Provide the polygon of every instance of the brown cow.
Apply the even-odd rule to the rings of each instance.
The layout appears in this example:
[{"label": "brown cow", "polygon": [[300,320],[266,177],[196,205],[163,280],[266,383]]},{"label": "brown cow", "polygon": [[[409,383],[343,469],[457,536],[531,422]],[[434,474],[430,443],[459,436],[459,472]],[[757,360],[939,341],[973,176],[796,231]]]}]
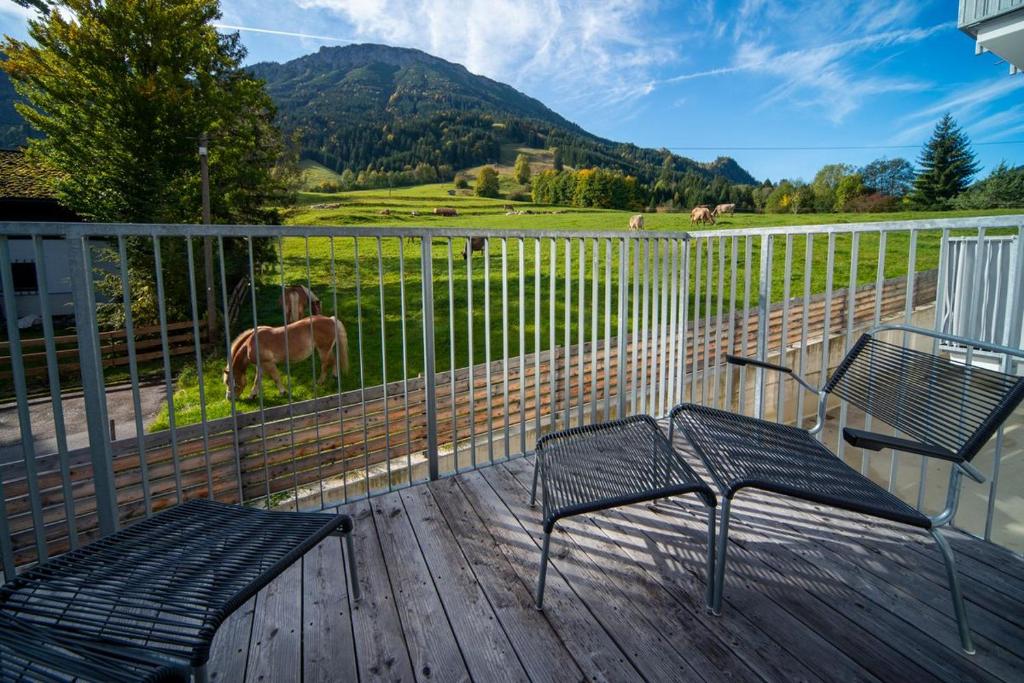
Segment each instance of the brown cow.
[{"label": "brown cow", "polygon": [[691,212],[691,225],[692,225],[698,222],[705,224],[709,221],[712,225],[716,222],[712,213],[707,207],[697,206]]},{"label": "brown cow", "polygon": [[322,311],[321,303],[317,296],[307,287],[303,285],[289,285],[283,289],[281,300],[285,323],[290,323],[310,315],[320,315]]},{"label": "brown cow", "polygon": [[728,203],[726,204],[718,204],[712,212],[712,216],[719,216],[723,214],[729,214],[731,215],[735,213],[735,203]]},{"label": "brown cow", "polygon": [[434,215],[452,217],[459,215],[455,208],[447,207],[436,207],[433,211]]},{"label": "brown cow", "polygon": [[462,257],[465,261],[474,251],[483,251],[486,243],[486,238],[482,237],[474,237],[467,240],[462,253]]},{"label": "brown cow", "polygon": [[640,214],[631,216],[629,223],[629,230],[633,231],[644,230],[644,216]]}]

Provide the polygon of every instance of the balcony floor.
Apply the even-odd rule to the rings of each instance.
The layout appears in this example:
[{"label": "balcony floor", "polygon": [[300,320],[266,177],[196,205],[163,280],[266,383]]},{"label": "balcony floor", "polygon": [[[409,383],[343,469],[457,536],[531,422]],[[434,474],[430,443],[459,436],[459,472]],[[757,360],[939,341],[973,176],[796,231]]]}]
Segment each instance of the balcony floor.
[{"label": "balcony floor", "polygon": [[533,459],[520,459],[341,507],[354,516],[362,601],[350,603],[338,539],[325,541],[233,615],[217,634],[210,667],[212,681],[465,680],[901,680],[1018,680],[1024,668],[1024,562],[1012,553],[952,531],[948,535],[956,549],[978,653],[972,657],[961,654],[940,555],[928,535],[854,515],[750,493],[736,497],[722,616],[716,618],[703,612],[705,511],[694,499],[629,507],[563,521],[554,538],[544,614],[532,608],[541,535],[538,511],[527,506]]}]

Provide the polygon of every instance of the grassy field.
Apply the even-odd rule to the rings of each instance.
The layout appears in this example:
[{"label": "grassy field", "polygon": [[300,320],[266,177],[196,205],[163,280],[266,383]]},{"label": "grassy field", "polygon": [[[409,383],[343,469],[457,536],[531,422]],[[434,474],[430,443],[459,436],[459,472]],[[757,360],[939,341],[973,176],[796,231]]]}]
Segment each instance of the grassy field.
[{"label": "grassy field", "polygon": [[[291,399],[300,400],[333,392],[418,376],[423,367],[420,241],[367,238],[306,239],[300,236],[281,240],[281,270],[262,274],[258,284],[256,317],[261,324],[281,324],[280,284],[308,283],[322,299],[326,316],[337,313],[348,330],[353,370],[337,384],[331,379],[325,387],[313,387],[314,366],[311,360],[292,367]],[[477,253],[468,265],[459,257],[465,240],[453,240],[452,279],[448,279],[448,240],[438,239],[433,242],[434,303],[436,362],[439,371],[451,367],[453,353],[456,368],[504,357],[503,340],[507,325],[509,355],[518,355],[520,274],[523,280],[525,353],[534,350],[535,243],[526,240],[520,273],[518,240],[507,242],[504,272],[500,240],[489,245],[489,258]],[[535,212],[528,215],[505,215],[506,200],[448,193],[449,183],[408,188],[329,194],[304,193],[287,217],[290,225],[352,225],[583,230],[626,230],[630,212],[517,204],[517,208]],[[901,220],[976,215],[998,212],[862,214],[735,215],[719,222],[718,228]],[[566,342],[565,247],[560,244],[552,264],[550,241],[544,240],[540,249],[541,349],[549,346],[548,306],[553,273],[556,280],[555,343]],[[578,340],[579,281],[584,282],[584,336],[591,339],[594,243],[587,240],[581,279],[578,240],[571,247],[571,296],[568,325],[571,344]],[[606,312],[616,333],[619,247],[611,244],[612,281],[610,310],[604,307],[604,277],[608,244],[597,244],[598,334],[603,334]],[[221,350],[203,364],[207,419],[230,415],[221,378],[225,353]],[[201,418],[197,371],[190,366],[178,375],[175,409],[178,424],[194,423]],[[884,277],[896,277],[908,272],[909,233],[894,233],[886,240]],[[713,305],[717,307],[720,250],[725,248],[725,309],[731,286],[729,272],[731,241],[707,240],[702,243],[703,275],[707,270],[709,243],[712,250]],[[875,282],[880,244],[877,233],[860,236],[857,283]],[[812,241],[811,288],[814,293],[825,289],[828,238],[822,234]],[[847,287],[850,275],[851,236],[838,235],[835,250],[834,288]],[[915,268],[919,271],[937,267],[939,232],[919,233]],[[791,296],[803,293],[806,240],[801,237],[792,240]],[[688,230],[689,217],[682,214],[645,214],[647,232]],[[780,300],[784,291],[785,239],[775,245],[772,300]],[[262,391],[265,407],[287,402],[267,380]],[[757,300],[758,243],[752,245],[753,300]],[[742,277],[745,243],[737,242],[740,267],[736,299],[742,300]],[[234,334],[252,325],[252,306],[246,305]],[[439,217],[430,213],[437,205],[457,208],[458,217]],[[258,401],[239,401],[239,410],[258,409]],[[166,410],[152,427],[158,429],[167,426]],[[502,287],[508,291],[508,311],[502,308]],[[472,326],[469,315],[470,282],[472,291]]]}]

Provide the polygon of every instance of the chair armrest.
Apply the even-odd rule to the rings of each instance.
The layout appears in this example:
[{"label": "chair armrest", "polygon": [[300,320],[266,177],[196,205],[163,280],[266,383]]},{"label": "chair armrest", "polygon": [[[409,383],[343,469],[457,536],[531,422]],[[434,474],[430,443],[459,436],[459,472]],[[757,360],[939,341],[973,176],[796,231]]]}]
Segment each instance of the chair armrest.
[{"label": "chair armrest", "polygon": [[852,446],[877,451],[885,448],[889,448],[899,451],[913,453],[943,460],[953,463],[957,467],[967,476],[982,484],[985,480],[984,475],[972,465],[947,449],[942,447],[883,434],[852,428],[846,426],[843,430],[844,440]]},{"label": "chair armrest", "polygon": [[792,374],[792,369],[790,368],[770,363],[756,359],[733,355],[731,354],[726,354],[727,362],[735,365],[742,366],[751,365],[788,374]]}]

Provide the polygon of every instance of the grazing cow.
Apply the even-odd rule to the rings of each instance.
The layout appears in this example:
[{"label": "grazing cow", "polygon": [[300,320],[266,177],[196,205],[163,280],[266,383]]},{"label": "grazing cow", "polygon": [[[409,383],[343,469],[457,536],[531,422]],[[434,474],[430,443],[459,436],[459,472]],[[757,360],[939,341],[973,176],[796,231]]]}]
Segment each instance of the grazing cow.
[{"label": "grazing cow", "polygon": [[281,301],[285,323],[291,323],[309,315],[319,315],[321,311],[321,302],[309,288],[303,285],[288,285],[283,291]]},{"label": "grazing cow", "polygon": [[712,216],[719,216],[723,214],[728,214],[732,215],[735,211],[735,203],[729,203],[727,204],[718,204],[712,212]]},{"label": "grazing cow", "polygon": [[644,229],[644,216],[639,214],[631,216],[629,223],[629,231],[638,231]]},{"label": "grazing cow", "polygon": [[692,225],[698,222],[705,224],[709,222],[712,224],[716,222],[712,213],[707,207],[701,206],[697,206],[691,212],[691,225]]},{"label": "grazing cow", "polygon": [[465,261],[474,251],[483,251],[486,243],[486,238],[482,237],[474,237],[467,240],[462,253],[462,257]]},{"label": "grazing cow", "polygon": [[381,210],[380,209],[379,215],[384,216],[389,216],[391,212],[390,209],[386,208]]},{"label": "grazing cow", "polygon": [[[248,395],[250,399],[256,397],[261,385],[263,372],[268,373],[281,393],[286,393],[276,365],[287,359],[291,364],[301,362],[309,358],[314,352],[318,352],[321,369],[317,384],[322,383],[331,369],[336,377],[339,369],[336,359],[340,364],[340,371],[347,374],[349,366],[347,334],[343,324],[334,317],[315,315],[278,327],[262,326],[244,331],[232,342],[229,365],[224,368],[223,381],[227,388],[226,399],[240,398],[244,390],[247,371],[250,365],[257,365],[253,383]],[[334,352],[337,344],[337,360]]]},{"label": "grazing cow", "polygon": [[455,208],[447,207],[436,207],[433,211],[433,215],[452,217],[459,215]]}]

